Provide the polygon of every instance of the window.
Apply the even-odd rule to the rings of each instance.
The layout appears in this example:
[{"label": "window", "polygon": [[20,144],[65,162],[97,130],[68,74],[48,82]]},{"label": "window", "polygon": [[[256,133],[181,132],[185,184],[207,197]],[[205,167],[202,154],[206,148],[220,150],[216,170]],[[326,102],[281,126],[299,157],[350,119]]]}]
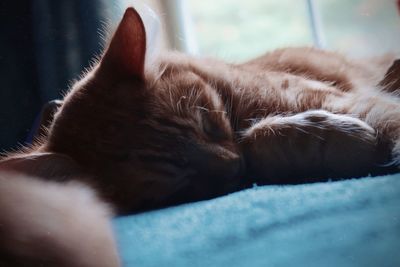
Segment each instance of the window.
[{"label": "window", "polygon": [[[280,47],[291,46],[314,45],[323,48],[336,50],[356,56],[378,55],[388,51],[400,52],[400,12],[398,8],[399,0],[297,0],[200,0],[142,0],[159,14],[165,32],[162,39],[169,47],[191,53],[207,56],[216,56],[233,62],[242,61]],[[133,2],[127,0],[118,0],[125,5]]]},{"label": "window", "polygon": [[248,0],[244,1],[240,0],[203,0],[201,1],[191,0],[188,6],[192,15],[195,35],[198,42],[199,52],[206,55],[218,56],[233,61],[246,59],[263,53],[268,50],[284,46],[295,45],[311,45],[313,42],[311,29],[308,17],[308,11],[304,1],[282,0],[277,1],[253,0]]},{"label": "window", "polygon": [[316,9],[319,13],[321,27],[323,34],[323,42],[327,48],[339,50],[356,56],[377,55],[390,51],[399,52],[400,46],[400,15],[396,0],[354,0],[350,1],[320,0],[315,0]]}]

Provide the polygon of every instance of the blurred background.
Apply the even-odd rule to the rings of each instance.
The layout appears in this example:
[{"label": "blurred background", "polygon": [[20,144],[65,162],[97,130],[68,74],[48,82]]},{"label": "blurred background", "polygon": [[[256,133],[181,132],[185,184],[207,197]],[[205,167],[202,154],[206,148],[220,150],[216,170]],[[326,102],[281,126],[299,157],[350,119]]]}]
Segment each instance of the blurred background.
[{"label": "blurred background", "polygon": [[136,0],[56,0],[0,0],[0,151],[6,151],[25,143],[30,138],[30,131],[44,103],[53,99],[60,98],[69,86],[90,63],[93,57],[101,53],[105,27],[118,22],[126,6],[144,3],[152,8],[158,14],[161,23],[160,34],[161,49],[172,49],[202,56],[218,57],[231,62],[239,62],[262,54],[273,49],[285,46],[312,45],[323,48],[337,50],[355,57],[372,56],[381,54],[389,51],[400,52],[400,25],[399,0],[217,0]]}]

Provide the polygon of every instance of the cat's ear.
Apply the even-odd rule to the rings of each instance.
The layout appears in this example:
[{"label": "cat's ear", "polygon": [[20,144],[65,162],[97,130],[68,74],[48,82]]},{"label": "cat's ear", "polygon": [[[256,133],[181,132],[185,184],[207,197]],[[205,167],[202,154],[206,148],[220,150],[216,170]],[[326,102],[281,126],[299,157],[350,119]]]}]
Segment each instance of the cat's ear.
[{"label": "cat's ear", "polygon": [[112,38],[100,62],[100,69],[104,69],[118,75],[123,76],[140,78],[144,77],[145,60],[146,50],[146,33],[144,24],[138,12],[133,8],[131,7],[126,9],[125,13]]},{"label": "cat's ear", "polygon": [[5,159],[0,162],[0,171],[4,171],[22,173],[31,176],[40,177],[40,178],[56,180],[63,180],[69,177],[78,175],[81,173],[81,169],[76,162],[69,157],[60,153],[44,152],[33,153],[17,155]]},{"label": "cat's ear", "polygon": [[400,59],[396,59],[391,66],[387,71],[384,77],[385,78],[381,80],[379,84],[384,90],[398,94],[400,94],[400,89],[399,91],[400,85]]}]

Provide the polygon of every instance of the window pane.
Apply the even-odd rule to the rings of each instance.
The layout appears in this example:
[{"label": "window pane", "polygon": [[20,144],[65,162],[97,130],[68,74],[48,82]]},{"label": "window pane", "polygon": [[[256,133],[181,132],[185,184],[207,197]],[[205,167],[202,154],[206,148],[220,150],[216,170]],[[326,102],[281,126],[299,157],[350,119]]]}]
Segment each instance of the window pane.
[{"label": "window pane", "polygon": [[210,56],[218,56],[233,61],[247,59],[261,54],[269,50],[284,46],[303,45],[308,45],[312,44],[312,36],[308,16],[306,1],[280,0],[217,0],[190,0],[189,5],[190,11],[193,17],[196,38],[197,38],[200,54]]},{"label": "window pane", "polygon": [[396,0],[356,0],[348,1],[326,0],[314,0],[321,21],[325,44],[327,48],[339,50],[354,55],[360,56],[381,54],[386,51],[392,51],[399,52],[400,36],[400,17],[396,5]]}]

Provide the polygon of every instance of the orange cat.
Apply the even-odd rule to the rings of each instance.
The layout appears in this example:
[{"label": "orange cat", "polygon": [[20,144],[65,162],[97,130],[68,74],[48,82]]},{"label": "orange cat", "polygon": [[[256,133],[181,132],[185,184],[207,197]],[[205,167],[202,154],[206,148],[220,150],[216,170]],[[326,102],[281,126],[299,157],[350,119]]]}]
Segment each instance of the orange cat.
[{"label": "orange cat", "polygon": [[[393,61],[391,56],[369,61],[353,61],[335,53],[309,48],[290,48],[278,50],[243,64],[231,64],[209,59],[197,59],[177,53],[164,54],[150,65],[146,65],[146,32],[141,18],[134,9],[129,8],[97,65],[72,87],[57,112],[45,138],[30,149],[4,158],[0,164],[0,169],[40,177],[41,180],[1,173],[0,194],[5,199],[0,206],[0,223],[7,226],[3,231],[7,234],[0,247],[7,248],[7,259],[22,257],[28,261],[57,262],[59,267],[64,259],[80,260],[82,256],[75,248],[80,245],[79,228],[87,229],[87,239],[82,239],[82,251],[87,251],[85,245],[99,238],[107,241],[102,248],[93,248],[93,253],[100,253],[109,259],[94,265],[95,258],[91,258],[83,265],[69,263],[64,266],[118,266],[113,243],[107,221],[110,215],[102,202],[109,203],[118,214],[135,212],[185,202],[210,198],[240,189],[254,183],[299,183],[394,172],[400,169],[400,100],[380,85]],[[42,240],[44,228],[55,230],[54,235],[42,241],[42,248],[58,246],[50,254],[44,249],[32,249],[37,232]],[[71,224],[52,225],[51,218],[64,218],[71,218]],[[16,205],[17,196],[26,197],[26,206]],[[32,212],[32,221],[25,217],[25,208]],[[97,225],[97,219],[102,223],[90,231],[88,224]],[[22,230],[25,236],[23,241],[18,237]],[[103,254],[104,247],[109,248],[109,254]],[[92,196],[93,190],[99,197]],[[64,232],[59,234],[61,226]]]}]

